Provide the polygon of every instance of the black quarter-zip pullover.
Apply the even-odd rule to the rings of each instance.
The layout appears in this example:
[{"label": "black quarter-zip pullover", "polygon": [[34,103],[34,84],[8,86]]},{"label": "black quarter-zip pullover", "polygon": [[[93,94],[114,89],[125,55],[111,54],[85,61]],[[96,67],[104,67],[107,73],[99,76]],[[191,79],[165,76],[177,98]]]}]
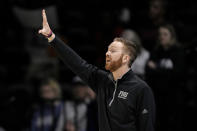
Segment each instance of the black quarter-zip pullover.
[{"label": "black quarter-zip pullover", "polygon": [[50,44],[55,50],[61,59],[65,64],[68,67],[76,74],[82,78],[97,94],[98,108],[99,131],[154,131],[155,115],[155,106],[154,97],[150,88],[147,84],[135,75],[131,69],[120,79],[115,82],[111,74],[105,71],[99,69],[95,66],[89,64],[84,60],[68,46],[58,38],[56,37]]}]

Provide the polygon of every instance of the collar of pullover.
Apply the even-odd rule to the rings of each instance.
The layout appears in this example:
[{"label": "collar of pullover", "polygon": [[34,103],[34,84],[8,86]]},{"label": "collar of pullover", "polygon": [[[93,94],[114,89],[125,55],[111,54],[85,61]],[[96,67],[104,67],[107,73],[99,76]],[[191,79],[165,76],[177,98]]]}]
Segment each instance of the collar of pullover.
[{"label": "collar of pullover", "polygon": [[[128,72],[127,72],[119,79],[117,81],[127,80],[127,78],[129,78],[133,76],[134,74],[131,68]],[[108,78],[111,79],[115,84],[116,82],[113,77],[112,73],[109,73]]]}]

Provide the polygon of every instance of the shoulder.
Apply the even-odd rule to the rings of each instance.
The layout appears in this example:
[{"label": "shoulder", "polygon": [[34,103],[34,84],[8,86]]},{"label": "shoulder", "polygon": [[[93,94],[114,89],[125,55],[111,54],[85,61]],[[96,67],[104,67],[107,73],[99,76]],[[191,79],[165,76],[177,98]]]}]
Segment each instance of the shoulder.
[{"label": "shoulder", "polygon": [[136,95],[137,94],[141,93],[145,91],[148,92],[152,92],[152,90],[148,84],[143,80],[136,75],[134,75],[132,79],[131,79],[129,83],[130,83],[130,87],[129,85],[130,91],[134,90],[133,91],[135,90]]}]

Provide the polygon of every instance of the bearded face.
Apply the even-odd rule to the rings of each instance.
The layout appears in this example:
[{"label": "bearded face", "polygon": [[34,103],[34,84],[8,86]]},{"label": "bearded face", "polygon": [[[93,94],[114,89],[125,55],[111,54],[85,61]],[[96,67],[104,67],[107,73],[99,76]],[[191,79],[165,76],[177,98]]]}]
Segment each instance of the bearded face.
[{"label": "bearded face", "polygon": [[114,72],[115,71],[122,66],[122,61],[123,55],[122,55],[118,58],[120,59],[114,60],[108,56],[106,56],[106,60],[105,69],[111,71],[109,72]]},{"label": "bearded face", "polygon": [[115,71],[123,65],[123,52],[124,52],[123,48],[123,44],[120,42],[115,41],[113,42],[109,45],[108,50],[106,53],[106,60],[105,69],[111,71],[109,72],[113,72]]}]

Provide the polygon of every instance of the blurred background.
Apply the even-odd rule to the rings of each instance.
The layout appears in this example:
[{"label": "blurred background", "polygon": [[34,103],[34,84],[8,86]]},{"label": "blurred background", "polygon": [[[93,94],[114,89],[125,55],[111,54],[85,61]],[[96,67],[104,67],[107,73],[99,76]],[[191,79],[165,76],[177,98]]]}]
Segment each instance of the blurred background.
[{"label": "blurred background", "polygon": [[105,54],[107,47],[115,37],[123,37],[127,39],[135,41],[139,48],[139,55],[135,62],[131,67],[135,73],[149,84],[153,91],[155,96],[157,108],[157,114],[156,131],[188,131],[196,129],[197,107],[197,80],[197,69],[197,36],[197,0],[123,0],[119,1],[89,0],[71,0],[73,1],[62,0],[2,0],[0,6],[0,15],[1,19],[0,24],[0,38],[1,42],[0,55],[0,131],[98,131],[96,95],[92,91],[81,79],[70,71],[57,57],[53,49],[48,46],[48,41],[37,33],[42,24],[41,9],[46,9],[49,24],[56,35],[58,36],[76,51],[79,55],[90,63],[104,69],[105,59]]}]

